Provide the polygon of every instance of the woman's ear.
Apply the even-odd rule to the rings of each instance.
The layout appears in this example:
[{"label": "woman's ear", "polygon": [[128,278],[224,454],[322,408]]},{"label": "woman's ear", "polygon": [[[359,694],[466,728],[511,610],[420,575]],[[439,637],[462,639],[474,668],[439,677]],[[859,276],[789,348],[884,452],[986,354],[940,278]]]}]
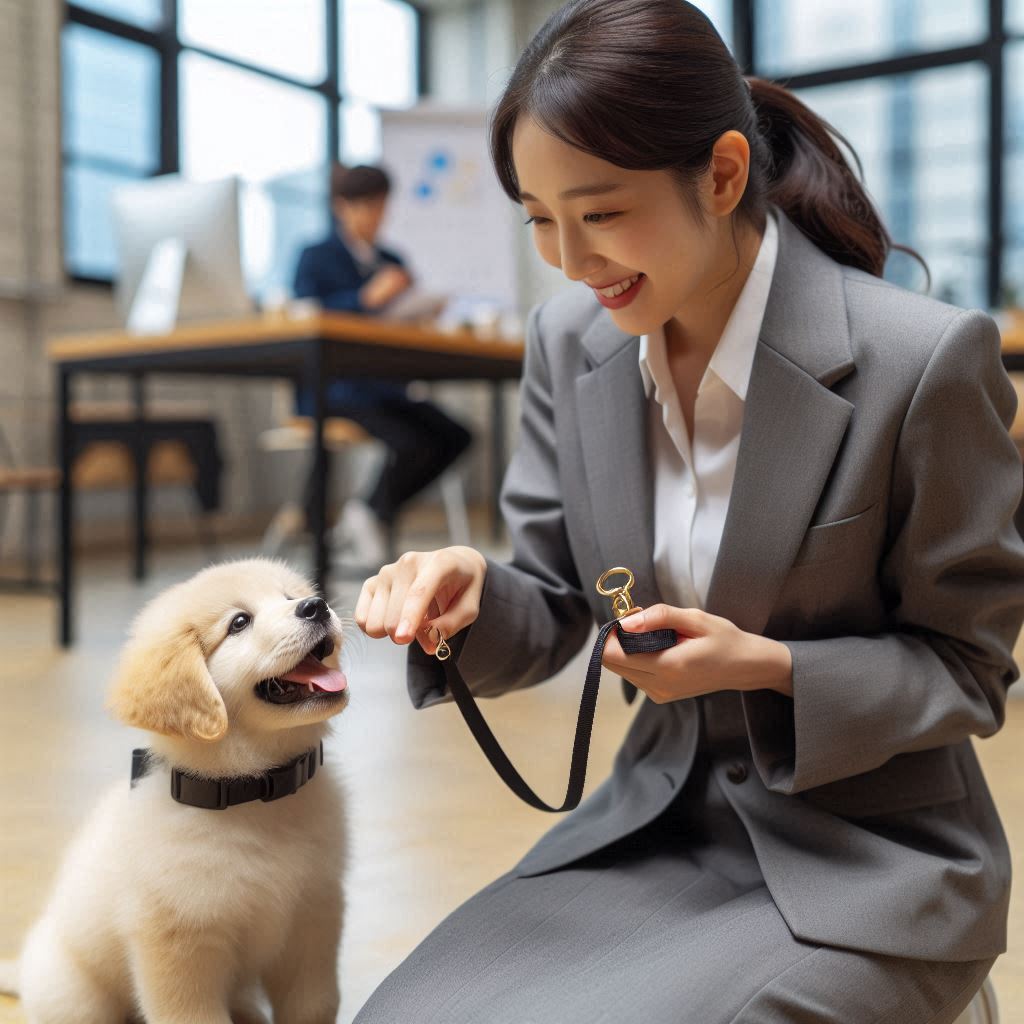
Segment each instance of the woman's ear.
[{"label": "woman's ear", "polygon": [[211,741],[219,740],[227,732],[228,722],[225,704],[209,673],[198,634],[188,627],[176,636],[150,636],[146,630],[132,637],[123,650],[117,672],[109,689],[107,706],[116,718],[130,726],[167,735]]}]

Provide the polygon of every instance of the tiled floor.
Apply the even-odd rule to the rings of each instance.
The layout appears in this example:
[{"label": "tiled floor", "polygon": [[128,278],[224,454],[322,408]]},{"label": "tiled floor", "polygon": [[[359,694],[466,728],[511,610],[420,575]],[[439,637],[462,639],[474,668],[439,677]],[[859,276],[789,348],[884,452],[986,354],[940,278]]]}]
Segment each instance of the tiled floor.
[{"label": "tiled floor", "polygon": [[[349,1022],[376,985],[444,915],[515,862],[555,820],[520,803],[492,773],[457,712],[449,706],[416,712],[407,699],[404,683],[404,651],[387,641],[372,641],[358,634],[349,646],[347,666],[354,696],[325,753],[327,762],[344,782],[350,801],[355,848],[347,881],[348,911],[342,956],[343,1022]],[[130,582],[123,558],[92,562],[83,573],[79,601],[81,642],[67,654],[52,646],[53,605],[43,597],[0,596],[0,685],[4,697],[3,738],[0,748],[0,880],[4,896],[0,910],[0,957],[14,957],[24,931],[38,911],[66,843],[90,807],[94,788],[128,773],[131,748],[145,738],[108,720],[102,708],[103,692],[124,627],[141,600],[202,565],[199,552],[158,552],[152,580],[139,588]],[[550,801],[562,795],[587,651],[545,686],[508,696],[484,709],[511,758]],[[1011,700],[1006,727],[992,739],[975,742],[1015,853],[1016,878],[1024,878],[1024,778],[1018,757],[1024,741],[1024,695]],[[1009,952],[997,962],[994,973],[1003,1024],[1024,1024],[1024,898],[1014,897]],[[608,773],[615,750],[636,709],[624,706],[617,686],[604,686],[592,746],[589,791]],[[331,596],[338,611],[351,614],[360,585],[339,585]],[[0,999],[0,1024],[22,1021],[14,1001]],[[444,538],[409,534],[405,547],[439,547]],[[483,545],[488,552],[503,558],[506,552]]]}]

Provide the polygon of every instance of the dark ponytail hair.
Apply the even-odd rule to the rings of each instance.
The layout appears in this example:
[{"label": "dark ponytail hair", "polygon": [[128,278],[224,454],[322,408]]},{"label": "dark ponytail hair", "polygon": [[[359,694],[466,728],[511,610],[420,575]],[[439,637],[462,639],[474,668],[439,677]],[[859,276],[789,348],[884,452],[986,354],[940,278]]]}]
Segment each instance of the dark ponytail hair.
[{"label": "dark ponytail hair", "polygon": [[523,52],[490,118],[490,155],[503,190],[517,203],[521,192],[512,159],[512,135],[519,116],[528,116],[565,143],[621,167],[634,170],[670,170],[697,221],[703,216],[693,185],[710,167],[714,142],[731,128],[746,136],[751,152],[747,186],[735,213],[760,229],[769,203],[777,204],[810,240],[835,260],[881,277],[889,250],[905,251],[920,261],[930,281],[927,265],[916,251],[894,243],[865,190],[835,142],[839,138],[861,165],[848,141],[786,88],[760,78],[746,78],[708,18],[686,0],[571,0],[548,18]]}]

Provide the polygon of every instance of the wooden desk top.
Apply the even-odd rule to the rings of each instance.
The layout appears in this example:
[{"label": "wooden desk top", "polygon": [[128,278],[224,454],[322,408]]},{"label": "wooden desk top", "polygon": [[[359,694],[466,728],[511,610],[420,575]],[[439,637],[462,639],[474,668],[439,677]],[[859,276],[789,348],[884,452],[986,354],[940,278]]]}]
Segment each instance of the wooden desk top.
[{"label": "wooden desk top", "polygon": [[1002,331],[1002,348],[1004,353],[1024,354],[1024,321],[1021,321]]},{"label": "wooden desk top", "polygon": [[478,357],[501,359],[523,359],[523,342],[481,338],[470,331],[446,332],[434,328],[346,313],[324,312],[298,318],[275,314],[190,323],[165,334],[134,334],[122,329],[59,335],[47,341],[47,358],[56,363],[102,357],[145,354],[181,350],[301,341],[321,338]]}]

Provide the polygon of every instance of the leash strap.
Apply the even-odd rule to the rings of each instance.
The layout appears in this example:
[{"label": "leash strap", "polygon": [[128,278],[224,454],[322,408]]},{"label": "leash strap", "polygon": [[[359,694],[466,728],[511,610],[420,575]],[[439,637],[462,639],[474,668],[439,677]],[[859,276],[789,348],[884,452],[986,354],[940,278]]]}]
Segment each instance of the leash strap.
[{"label": "leash strap", "polygon": [[574,741],[566,797],[561,807],[553,807],[536,795],[512,764],[491,731],[477,705],[475,699],[451,658],[442,662],[449,690],[479,745],[498,774],[513,792],[529,805],[539,810],[557,813],[573,810],[579,804],[583,792],[593,724],[601,676],[601,664],[607,636],[616,627],[623,651],[628,654],[657,652],[675,646],[677,639],[674,629],[662,629],[638,633],[622,630],[620,619],[616,618],[606,623],[600,628],[587,669]]}]

